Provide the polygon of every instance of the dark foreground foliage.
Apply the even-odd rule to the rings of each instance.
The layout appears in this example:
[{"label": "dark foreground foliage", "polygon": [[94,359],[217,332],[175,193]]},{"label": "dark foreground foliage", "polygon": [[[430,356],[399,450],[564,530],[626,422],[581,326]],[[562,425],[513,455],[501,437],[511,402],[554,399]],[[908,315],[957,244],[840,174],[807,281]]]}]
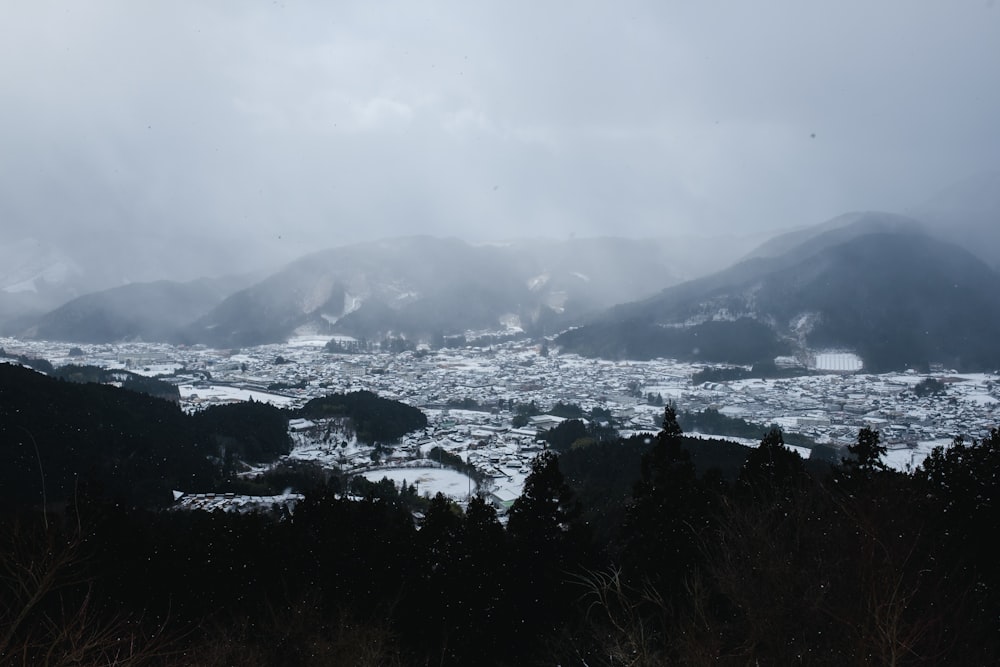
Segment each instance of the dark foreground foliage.
[{"label": "dark foreground foliage", "polygon": [[1000,476],[1000,433],[935,452],[915,475],[898,474],[881,466],[879,434],[865,428],[839,465],[810,469],[784,446],[781,431],[769,431],[756,449],[685,438],[669,405],[659,434],[616,442],[601,442],[539,457],[505,527],[487,501],[475,497],[464,512],[441,496],[425,501],[415,521],[411,499],[386,485],[372,484],[358,500],[341,495],[340,479],[317,477],[292,516],[163,511],[122,504],[92,485],[79,487],[65,505],[4,511],[0,516],[0,664],[103,665],[570,665],[761,664],[878,665],[995,664],[1000,653],[995,610],[1000,609],[1000,585],[989,538],[997,529]]},{"label": "dark foreground foliage", "polygon": [[0,508],[31,504],[41,506],[68,502],[91,487],[99,488],[101,494],[122,502],[146,505],[166,504],[172,489],[211,490],[217,475],[207,456],[215,453],[196,439],[191,420],[175,403],[107,385],[56,380],[26,368],[0,363]]},{"label": "dark foreground foliage", "polygon": [[[0,509],[27,506],[57,506],[72,502],[80,494],[99,495],[130,506],[165,507],[172,499],[171,490],[194,492],[229,491],[251,493],[273,492],[282,477],[297,477],[296,487],[315,486],[304,478],[316,476],[310,471],[281,466],[270,479],[271,489],[253,487],[233,474],[240,462],[266,463],[290,452],[289,417],[339,417],[365,441],[388,443],[412,430],[426,427],[426,416],[416,408],[366,392],[334,395],[312,401],[300,411],[289,411],[255,401],[209,406],[193,415],[184,414],[175,400],[154,395],[160,393],[157,380],[146,384],[140,376],[86,366],[64,366],[52,377],[22,366],[0,363]],[[122,380],[123,388],[102,384],[110,379]]]}]

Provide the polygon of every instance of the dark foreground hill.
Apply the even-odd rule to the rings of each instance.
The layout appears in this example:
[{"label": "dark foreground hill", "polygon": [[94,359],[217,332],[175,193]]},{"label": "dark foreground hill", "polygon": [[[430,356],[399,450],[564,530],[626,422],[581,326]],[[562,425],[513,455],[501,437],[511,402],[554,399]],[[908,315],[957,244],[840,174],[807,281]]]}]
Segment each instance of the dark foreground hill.
[{"label": "dark foreground hill", "polygon": [[863,358],[866,368],[873,371],[940,364],[964,370],[1000,367],[1000,349],[994,344],[1000,334],[1000,276],[975,256],[958,247],[906,229],[881,231],[851,235],[844,243],[842,231],[810,238],[775,256],[755,256],[727,270],[664,290],[657,296],[611,309],[589,325],[563,334],[557,341],[566,350],[594,356],[645,358],[657,356],[749,363],[784,353],[821,348],[853,349]]},{"label": "dark foreground hill", "polygon": [[[864,429],[848,463],[811,472],[773,429],[753,449],[685,438],[667,418],[660,434],[572,448],[560,457],[546,451],[537,458],[505,525],[482,496],[473,497],[464,510],[441,495],[420,500],[388,483],[371,485],[364,494],[345,493],[338,476],[312,492],[288,515],[137,510],[124,504],[84,502],[59,517],[38,512],[0,513],[0,655],[13,664],[251,666],[391,665],[491,666],[549,664],[623,665],[758,664],[779,665],[996,665],[1000,647],[993,610],[1000,608],[1000,579],[988,535],[1000,528],[995,508],[1000,490],[1000,435],[936,450],[913,475],[882,469],[877,433]],[[706,470],[693,448],[720,449]]]},{"label": "dark foreground hill", "polygon": [[[132,505],[158,508],[170,503],[172,490],[188,492],[240,491],[267,492],[274,479],[260,479],[245,483],[231,474],[242,463],[271,463],[291,450],[287,424],[290,416],[337,417],[347,438],[355,434],[363,441],[388,445],[411,431],[426,427],[426,416],[416,408],[366,392],[331,395],[311,400],[302,410],[289,411],[256,401],[211,406],[189,416],[175,402],[139,392],[163,392],[155,380],[125,381],[122,387],[134,387],[136,391],[90,381],[101,376],[100,368],[68,366],[53,370],[65,379],[49,376],[16,364],[0,363],[0,513],[11,508],[62,505],[81,495],[109,498]],[[113,379],[120,381],[121,371],[115,371]]]},{"label": "dark foreground hill", "polygon": [[206,456],[209,452],[198,445],[190,420],[175,403],[107,385],[57,380],[20,366],[0,362],[0,507],[64,503],[80,493],[98,493],[143,504],[166,504],[173,488],[210,490],[216,475]]}]

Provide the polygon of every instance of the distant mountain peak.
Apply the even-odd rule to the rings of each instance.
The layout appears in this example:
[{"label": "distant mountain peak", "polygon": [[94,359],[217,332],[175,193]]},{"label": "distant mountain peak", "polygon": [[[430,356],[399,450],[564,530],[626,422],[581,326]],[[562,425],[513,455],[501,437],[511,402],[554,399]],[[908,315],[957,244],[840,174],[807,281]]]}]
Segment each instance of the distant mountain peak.
[{"label": "distant mountain peak", "polygon": [[820,250],[831,245],[842,243],[863,235],[881,232],[895,232],[922,233],[927,226],[917,220],[900,214],[878,211],[857,211],[843,214],[817,225],[805,227],[773,237],[748,254],[744,259],[778,257],[794,250],[800,254]]},{"label": "distant mountain peak", "polygon": [[[1000,275],[963,248],[919,232],[910,219],[900,216],[863,214],[816,233],[799,236],[797,246],[786,237],[773,247],[791,245],[785,253],[754,257],[715,274],[666,289],[655,297],[616,307],[586,326],[559,337],[558,342],[568,350],[596,356],[665,356],[740,363],[768,361],[763,357],[784,346],[803,354],[810,349],[836,348],[856,351],[871,370],[925,366],[936,361],[957,368],[1000,368],[1000,351],[994,341],[1000,338]],[[710,335],[715,347],[691,343]],[[723,322],[733,323],[728,333],[718,325]]]}]

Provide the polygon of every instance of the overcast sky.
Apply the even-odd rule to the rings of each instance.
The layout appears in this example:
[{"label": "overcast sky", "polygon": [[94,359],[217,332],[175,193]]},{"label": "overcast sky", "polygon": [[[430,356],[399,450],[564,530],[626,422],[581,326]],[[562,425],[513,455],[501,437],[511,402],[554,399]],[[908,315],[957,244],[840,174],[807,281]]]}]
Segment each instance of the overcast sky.
[{"label": "overcast sky", "polygon": [[174,239],[226,248],[221,263],[257,258],[261,248],[283,260],[309,250],[395,234],[425,233],[487,239],[528,236],[708,234],[791,228],[859,209],[903,210],[932,192],[978,172],[1000,168],[1000,6],[991,0],[685,1],[482,1],[334,2],[1,0],[0,5],[0,222],[4,240],[30,236],[82,243],[82,237],[114,241],[118,248],[137,239],[175,253]]}]

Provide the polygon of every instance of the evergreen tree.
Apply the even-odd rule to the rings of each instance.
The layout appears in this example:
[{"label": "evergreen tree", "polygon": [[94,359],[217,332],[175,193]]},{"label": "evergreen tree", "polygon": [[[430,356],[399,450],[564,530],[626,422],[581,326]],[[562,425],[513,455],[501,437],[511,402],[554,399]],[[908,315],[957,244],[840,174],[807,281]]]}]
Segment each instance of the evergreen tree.
[{"label": "evergreen tree", "polygon": [[554,452],[546,451],[537,456],[531,464],[531,471],[525,481],[522,494],[514,503],[511,509],[508,526],[511,535],[515,540],[552,553],[557,550],[563,534],[570,530],[571,522],[579,515],[579,507],[559,468],[558,457]]},{"label": "evergreen tree", "polygon": [[507,539],[495,509],[482,496],[474,496],[470,501],[463,521],[463,540],[452,576],[455,582],[454,590],[455,630],[447,647],[455,665],[482,664],[493,661],[500,663],[513,649],[505,639],[512,631],[516,608],[508,592],[510,578],[518,575],[509,569]]},{"label": "evergreen tree", "polygon": [[891,478],[899,474],[888,468],[882,460],[887,450],[880,442],[880,434],[869,426],[860,429],[855,443],[847,447],[849,455],[840,459],[840,467],[834,470],[832,478],[841,492],[852,498],[868,498],[870,502],[878,503],[886,494],[884,489],[875,487],[871,482],[878,477],[880,487],[891,482]]},{"label": "evergreen tree", "polygon": [[414,609],[411,613],[421,619],[420,630],[411,641],[422,646],[425,653],[441,657],[442,661],[451,655],[456,627],[463,625],[465,613],[463,598],[466,582],[461,574],[461,562],[463,558],[464,527],[460,511],[454,504],[439,492],[430,500],[421,528],[417,533],[416,552],[422,561],[418,568],[413,599]]},{"label": "evergreen tree", "polygon": [[690,454],[682,445],[682,432],[677,420],[676,408],[672,403],[664,407],[663,424],[652,449],[642,457],[640,480],[635,484],[632,503],[628,510],[624,527],[625,559],[635,577],[658,583],[678,584],[687,568],[696,563],[698,550],[698,533],[708,525],[710,513],[710,498],[699,482]]},{"label": "evergreen tree", "polygon": [[875,472],[886,470],[886,465],[881,459],[887,452],[887,448],[880,443],[880,435],[878,431],[866,426],[859,431],[856,443],[847,447],[851,456],[842,460],[842,464],[846,469],[859,472],[868,476]]},{"label": "evergreen tree", "polygon": [[961,598],[962,608],[971,612],[965,621],[966,631],[972,630],[972,636],[989,638],[994,651],[1000,651],[1000,640],[997,636],[995,609],[1000,608],[1000,571],[996,566],[996,548],[992,538],[1000,531],[1000,430],[994,427],[986,438],[969,441],[959,435],[949,447],[936,447],[917,470],[915,477],[920,493],[915,497],[926,505],[922,513],[940,551],[935,568],[947,567],[946,574],[950,580],[948,588]]},{"label": "evergreen tree", "polygon": [[567,419],[559,424],[555,427],[546,431],[542,434],[542,438],[556,451],[563,452],[569,449],[575,442],[588,436],[588,430],[581,420],[577,419]]},{"label": "evergreen tree", "polygon": [[756,501],[772,501],[788,498],[792,490],[803,481],[804,469],[802,458],[796,453],[785,446],[782,431],[777,427],[772,427],[762,439],[760,445],[748,455],[737,481],[737,489],[739,496],[745,500]]},{"label": "evergreen tree", "polygon": [[[589,547],[586,531],[575,521],[580,513],[579,505],[559,469],[558,456],[549,450],[535,457],[521,494],[510,510],[508,529],[512,541],[514,574],[511,581],[512,603],[520,621],[520,630],[548,635],[555,633],[569,615],[574,592],[569,585],[570,572],[587,563],[586,553]],[[531,638],[527,635],[518,640],[530,644]]]},{"label": "evergreen tree", "polygon": [[934,502],[944,519],[943,534],[947,541],[955,543],[957,550],[990,562],[996,557],[990,537],[1000,531],[1000,430],[994,427],[986,438],[969,442],[959,435],[949,448],[936,447],[917,470],[916,479],[921,484],[925,496]]}]

